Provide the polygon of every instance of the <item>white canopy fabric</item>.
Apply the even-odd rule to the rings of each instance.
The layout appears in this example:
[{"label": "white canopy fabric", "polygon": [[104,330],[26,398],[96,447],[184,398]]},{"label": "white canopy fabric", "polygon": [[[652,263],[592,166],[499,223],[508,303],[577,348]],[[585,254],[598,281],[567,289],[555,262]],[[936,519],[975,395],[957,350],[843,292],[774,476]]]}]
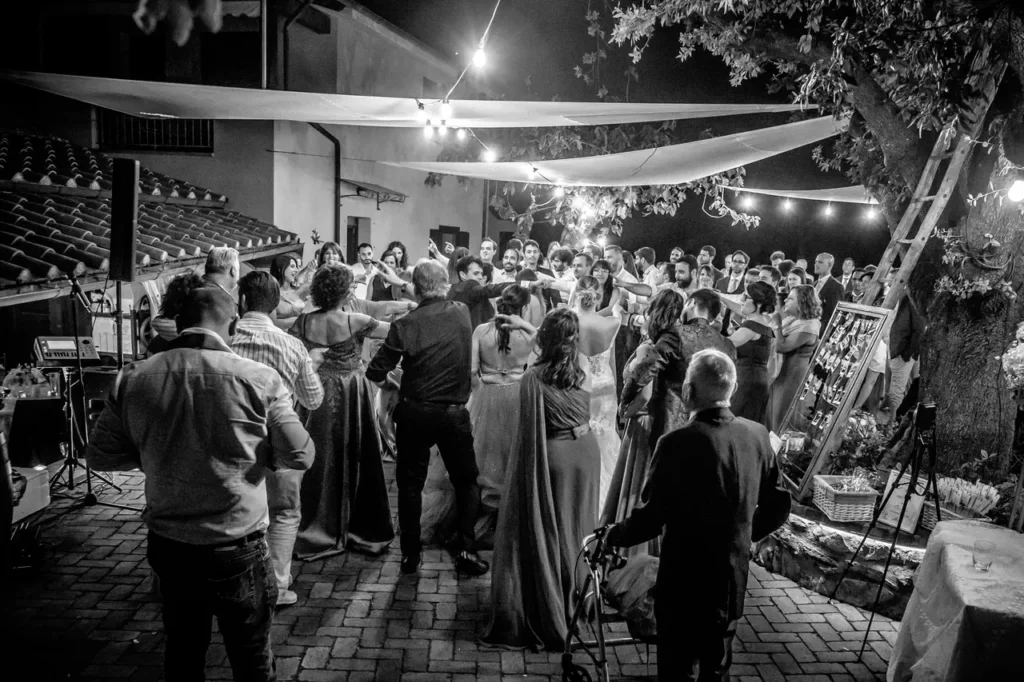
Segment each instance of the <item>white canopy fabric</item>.
[{"label": "white canopy fabric", "polygon": [[672,185],[690,182],[748,164],[828,138],[845,130],[847,123],[828,116],[814,119],[709,139],[657,148],[605,155],[546,161],[525,162],[381,162],[393,166],[428,172],[507,182],[599,187]]},{"label": "white canopy fabric", "polygon": [[[188,118],[230,120],[274,120],[346,125],[391,127],[423,127],[416,99],[311,93],[127,80],[19,71],[0,71],[0,80],[34,88],[131,115],[152,118]],[[497,128],[545,127],[616,124],[795,111],[802,108],[798,105],[774,104],[656,104],[634,103],[499,101],[492,100],[451,100],[452,116],[447,121],[448,127]],[[440,102],[425,102],[426,115],[439,124],[442,115]]]},{"label": "white canopy fabric", "polygon": [[866,187],[862,186],[852,186],[837,188],[810,190],[793,190],[727,186],[727,189],[733,190],[739,193],[750,193],[808,200],[845,203],[876,204],[879,203],[870,196]]}]

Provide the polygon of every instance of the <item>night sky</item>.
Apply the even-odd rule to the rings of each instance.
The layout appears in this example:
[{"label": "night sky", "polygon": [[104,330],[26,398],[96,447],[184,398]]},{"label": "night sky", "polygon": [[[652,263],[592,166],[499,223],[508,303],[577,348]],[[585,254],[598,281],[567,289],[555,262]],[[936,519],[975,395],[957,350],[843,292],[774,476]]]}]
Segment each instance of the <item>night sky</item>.
[{"label": "night sky", "polygon": [[[767,261],[770,252],[779,248],[792,258],[802,255],[810,260],[820,251],[832,252],[838,260],[851,255],[859,264],[878,261],[890,237],[882,219],[866,220],[864,205],[836,204],[830,217],[825,217],[822,202],[794,201],[791,212],[782,211],[782,198],[759,196],[753,213],[761,216],[761,226],[752,230],[704,214],[700,197],[691,196],[676,216],[637,216],[625,223],[622,236],[611,238],[629,249],[652,245],[662,259],[677,244],[692,252],[706,243],[715,245],[721,253],[743,248],[755,262]],[[587,35],[584,16],[589,4],[584,0],[502,0],[488,43],[487,87],[511,99],[596,100],[592,90],[572,73],[583,53],[595,49],[595,40]],[[727,68],[709,54],[698,55],[683,65],[675,58],[677,30],[659,29],[639,65],[640,84],[632,86],[629,100],[653,102],[715,102],[748,103],[788,101],[785,94],[769,95],[765,80],[749,82],[736,89],[729,84]],[[367,0],[361,3],[461,65],[472,54],[494,6],[490,0],[434,0],[411,3],[403,0]],[[811,159],[811,145],[747,167],[746,184],[753,187],[812,189],[850,185],[843,174],[821,172]],[[704,119],[684,126],[694,140],[702,128],[722,134],[786,123],[789,115]],[[607,45],[609,72],[620,75],[629,65],[628,49]],[[543,243],[558,237],[561,227],[541,224],[534,227],[534,236]],[[611,31],[610,17],[604,27]]]}]

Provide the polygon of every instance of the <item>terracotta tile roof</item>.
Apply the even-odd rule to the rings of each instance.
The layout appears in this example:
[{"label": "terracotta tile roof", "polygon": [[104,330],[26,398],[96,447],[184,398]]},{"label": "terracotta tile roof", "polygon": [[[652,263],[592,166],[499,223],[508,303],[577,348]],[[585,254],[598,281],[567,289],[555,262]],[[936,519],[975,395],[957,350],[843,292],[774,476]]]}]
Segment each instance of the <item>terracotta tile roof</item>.
[{"label": "terracotta tile roof", "polygon": [[[102,276],[109,267],[110,229],[110,157],[56,138],[39,138],[8,133],[0,135],[0,290],[62,279],[65,274]],[[213,246],[225,245],[237,248],[243,255],[298,243],[297,236],[224,207],[225,198],[212,199],[208,190],[143,169],[140,173],[140,202],[136,263],[139,268],[161,269],[201,257]]]}]

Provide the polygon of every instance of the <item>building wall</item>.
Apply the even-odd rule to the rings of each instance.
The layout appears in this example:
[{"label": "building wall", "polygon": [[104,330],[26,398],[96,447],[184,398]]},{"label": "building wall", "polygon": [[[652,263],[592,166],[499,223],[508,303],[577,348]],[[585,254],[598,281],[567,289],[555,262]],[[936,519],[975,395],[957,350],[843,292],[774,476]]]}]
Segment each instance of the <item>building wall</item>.
[{"label": "building wall", "polygon": [[[429,187],[424,184],[426,174],[388,166],[370,161],[432,158],[437,152],[436,145],[426,142],[418,130],[330,126],[330,132],[340,138],[342,159],[341,177],[380,185],[408,195],[404,203],[383,203],[378,211],[376,200],[352,196],[343,197],[341,209],[340,242],[344,249],[348,218],[369,218],[371,240],[380,256],[389,241],[397,240],[407,244],[412,259],[425,256],[429,231],[441,225],[458,227],[469,234],[471,250],[478,247],[482,232],[484,183],[480,181],[462,184],[453,178],[447,178],[441,187]],[[323,241],[335,240],[333,209],[333,145],[305,123],[276,122],[275,126],[274,185],[275,224],[284,229],[295,232],[306,242],[305,259],[311,258],[316,248],[310,241],[315,228]],[[356,194],[353,185],[342,184],[342,195]]]},{"label": "building wall", "polygon": [[210,155],[166,153],[110,153],[111,156],[137,158],[143,166],[176,178],[185,180],[227,196],[229,208],[266,222],[274,222],[274,180],[273,123],[260,121],[216,121],[214,132],[214,153]]}]

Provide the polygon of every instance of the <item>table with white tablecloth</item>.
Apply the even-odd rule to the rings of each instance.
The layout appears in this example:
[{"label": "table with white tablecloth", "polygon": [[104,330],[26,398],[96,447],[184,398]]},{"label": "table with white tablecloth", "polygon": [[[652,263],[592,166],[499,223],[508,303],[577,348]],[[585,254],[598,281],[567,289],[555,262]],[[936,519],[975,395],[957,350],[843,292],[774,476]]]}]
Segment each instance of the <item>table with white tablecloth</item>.
[{"label": "table with white tablecloth", "polygon": [[[888,668],[888,682],[906,682],[988,680],[1024,680],[1024,536],[1011,530],[976,521],[951,521],[938,524],[930,536],[925,556],[916,574],[914,590],[904,615]],[[973,561],[973,545],[979,539],[994,544],[993,563],[989,571],[976,570]]]}]

